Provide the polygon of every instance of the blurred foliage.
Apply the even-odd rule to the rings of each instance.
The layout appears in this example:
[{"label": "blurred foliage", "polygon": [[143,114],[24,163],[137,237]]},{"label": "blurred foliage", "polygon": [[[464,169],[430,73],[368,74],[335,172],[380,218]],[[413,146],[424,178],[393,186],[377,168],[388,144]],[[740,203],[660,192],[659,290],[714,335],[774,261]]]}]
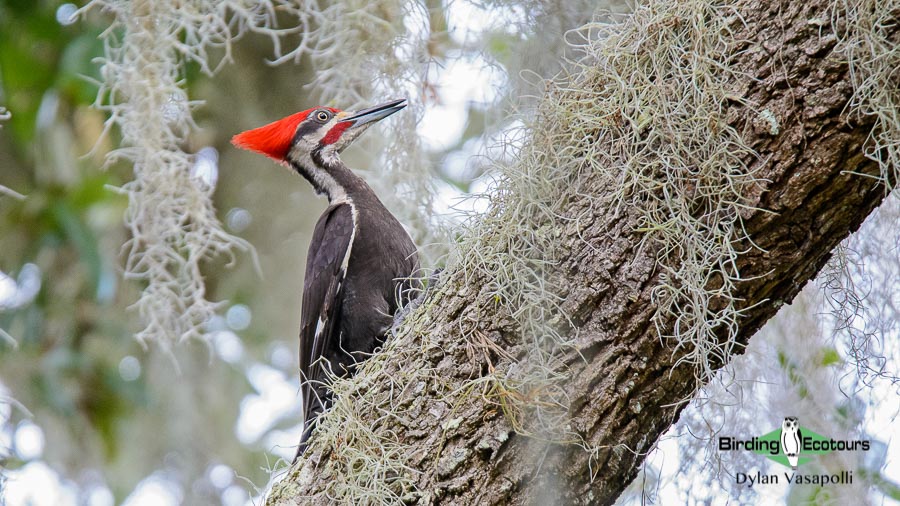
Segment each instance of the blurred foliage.
[{"label": "blurred foliage", "polygon": [[0,68],[3,72],[3,89],[7,107],[15,112],[14,120],[10,124],[15,140],[14,146],[24,148],[35,138],[38,112],[47,90],[52,89],[66,102],[72,104],[90,104],[96,96],[96,88],[85,77],[99,78],[97,66],[92,63],[92,59],[102,55],[102,43],[97,37],[103,27],[96,25],[73,24],[65,27],[56,20],[57,11],[62,2],[43,0],[5,0],[0,3]]},{"label": "blurred foliage", "polygon": [[[130,178],[130,167],[113,165],[101,171],[104,156],[117,142],[116,131],[103,135],[105,117],[91,107],[97,92],[98,63],[104,49],[98,37],[107,22],[98,12],[68,26],[56,20],[62,1],[0,0],[0,104],[12,112],[12,118],[0,126],[0,184],[26,196],[23,200],[0,193],[0,271],[13,279],[31,265],[39,271],[40,289],[31,299],[16,307],[0,307],[0,327],[17,341],[17,348],[0,339],[0,383],[11,397],[26,407],[46,438],[42,459],[77,483],[98,468],[119,503],[132,491],[139,480],[159,469],[176,470],[188,503],[213,503],[218,493],[213,486],[192,486],[213,462],[225,462],[257,485],[269,478],[265,468],[271,460],[258,442],[246,448],[235,438],[234,425],[242,398],[253,391],[242,369],[214,360],[210,348],[190,346],[176,359],[153,350],[144,351],[132,337],[135,330],[129,306],[138,288],[120,280],[120,249],[126,237],[121,221],[127,202],[115,189]],[[262,82],[267,77],[263,61],[270,48],[256,43],[247,49]],[[271,340],[264,330],[250,328],[247,332],[260,344],[247,351],[254,357],[264,358]],[[24,465],[10,448],[0,448],[0,468],[15,469]],[[0,429],[10,438],[18,422],[30,415],[15,408]],[[208,121],[232,125],[223,132],[212,128],[216,142],[238,127],[209,112]],[[137,357],[140,373],[136,378],[122,372],[125,357]],[[200,86],[200,73],[189,69],[185,76],[190,87]],[[214,142],[211,137],[190,140],[200,146]],[[253,299],[252,292],[236,298],[233,292],[219,298]],[[221,266],[210,266],[207,272],[218,273]],[[257,277],[248,286],[260,285]],[[250,115],[268,116],[272,111]]]}]

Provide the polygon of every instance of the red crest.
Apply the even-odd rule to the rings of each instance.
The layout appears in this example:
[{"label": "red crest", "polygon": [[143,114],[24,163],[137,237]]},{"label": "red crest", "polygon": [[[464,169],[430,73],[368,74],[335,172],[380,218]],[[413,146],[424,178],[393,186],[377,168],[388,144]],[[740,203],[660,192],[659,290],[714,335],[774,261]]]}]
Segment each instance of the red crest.
[{"label": "red crest", "polygon": [[[309,114],[320,107],[315,107],[286,117],[261,127],[243,132],[234,136],[231,141],[236,147],[260,153],[280,162],[284,161],[290,149],[298,125],[306,119]],[[335,109],[327,108],[333,112],[340,112]]]}]

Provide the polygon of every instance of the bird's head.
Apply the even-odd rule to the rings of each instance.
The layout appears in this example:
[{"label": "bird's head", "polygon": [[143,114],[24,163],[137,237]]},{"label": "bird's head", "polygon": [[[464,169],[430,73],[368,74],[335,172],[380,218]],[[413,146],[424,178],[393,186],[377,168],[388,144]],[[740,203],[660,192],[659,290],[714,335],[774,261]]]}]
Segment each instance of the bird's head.
[{"label": "bird's head", "polygon": [[292,161],[300,163],[316,150],[324,152],[339,153],[372,124],[406,107],[406,99],[391,101],[374,107],[357,111],[343,111],[329,107],[316,107],[292,115],[264,126],[237,134],[232,139],[232,143],[238,147],[263,154],[281,163],[287,164]]}]

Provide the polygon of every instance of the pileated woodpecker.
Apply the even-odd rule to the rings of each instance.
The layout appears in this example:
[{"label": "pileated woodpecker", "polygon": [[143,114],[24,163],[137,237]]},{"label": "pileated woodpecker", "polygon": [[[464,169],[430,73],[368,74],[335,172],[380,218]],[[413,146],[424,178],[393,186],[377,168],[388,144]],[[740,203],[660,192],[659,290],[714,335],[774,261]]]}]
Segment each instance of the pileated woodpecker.
[{"label": "pileated woodpecker", "polygon": [[317,193],[327,197],[329,205],[317,222],[309,248],[302,299],[300,339],[300,364],[304,430],[295,459],[304,451],[317,417],[331,404],[331,393],[328,387],[330,375],[345,376],[353,373],[357,363],[372,353],[383,341],[392,321],[392,316],[403,303],[401,297],[420,284],[413,277],[418,269],[417,251],[411,239],[397,219],[388,211],[365,181],[351,171],[340,159],[339,153],[372,124],[404,108],[406,100],[396,100],[372,108],[354,112],[344,112],[330,107],[317,107],[297,113],[262,127],[233,136],[232,143],[237,147],[261,153],[294,170],[308,180]]}]

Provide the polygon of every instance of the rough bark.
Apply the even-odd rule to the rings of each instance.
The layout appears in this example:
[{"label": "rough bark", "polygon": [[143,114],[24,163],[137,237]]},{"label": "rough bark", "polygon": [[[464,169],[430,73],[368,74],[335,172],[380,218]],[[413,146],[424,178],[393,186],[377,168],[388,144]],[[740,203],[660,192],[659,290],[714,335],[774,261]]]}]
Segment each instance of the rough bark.
[{"label": "rough bark", "polygon": [[[684,402],[697,389],[693,368],[676,365],[671,343],[662,342],[651,320],[655,310],[649,294],[658,281],[657,250],[642,243],[635,212],[627,210],[617,215],[598,215],[579,231],[572,223],[559,224],[564,253],[554,275],[565,278],[564,308],[578,328],[577,347],[566,360],[575,373],[566,389],[571,397],[571,427],[591,445],[603,449],[592,455],[573,445],[558,444],[516,434],[494,403],[475,401],[452,410],[430,389],[398,394],[413,404],[404,417],[414,421],[376,428],[394,431],[410,449],[407,464],[418,470],[415,481],[419,494],[409,497],[414,502],[441,504],[612,504],[636,474],[647,450],[678,417]],[[783,1],[740,3],[733,67],[748,77],[732,81],[733,96],[747,99],[730,105],[727,118],[758,154],[750,161],[766,181],[751,196],[759,210],[748,210],[744,217],[747,230],[758,247],[739,257],[739,270],[745,278],[735,295],[747,311],[738,333],[742,345],[806,284],[828,260],[831,250],[858,226],[885,196],[885,188],[872,178],[847,173],[878,175],[878,165],[863,156],[863,146],[875,121],[852,114],[848,105],[852,92],[846,61],[835,52],[836,40],[829,22],[831,3],[825,0]],[[514,331],[512,322],[491,320],[492,305],[476,294],[456,292],[442,289],[442,300],[431,311],[425,331],[442,345],[432,347],[420,359],[453,381],[483,374],[471,359],[471,345],[459,342],[459,321],[477,321],[485,337],[501,347],[513,346],[505,338]],[[269,498],[272,504],[326,504],[323,493],[330,476],[294,470]],[[777,132],[743,102],[772,111],[781,126]],[[309,455],[312,470],[328,457],[328,449]],[[461,279],[445,279],[445,287],[463,286]],[[449,417],[460,421],[447,427]]]}]

